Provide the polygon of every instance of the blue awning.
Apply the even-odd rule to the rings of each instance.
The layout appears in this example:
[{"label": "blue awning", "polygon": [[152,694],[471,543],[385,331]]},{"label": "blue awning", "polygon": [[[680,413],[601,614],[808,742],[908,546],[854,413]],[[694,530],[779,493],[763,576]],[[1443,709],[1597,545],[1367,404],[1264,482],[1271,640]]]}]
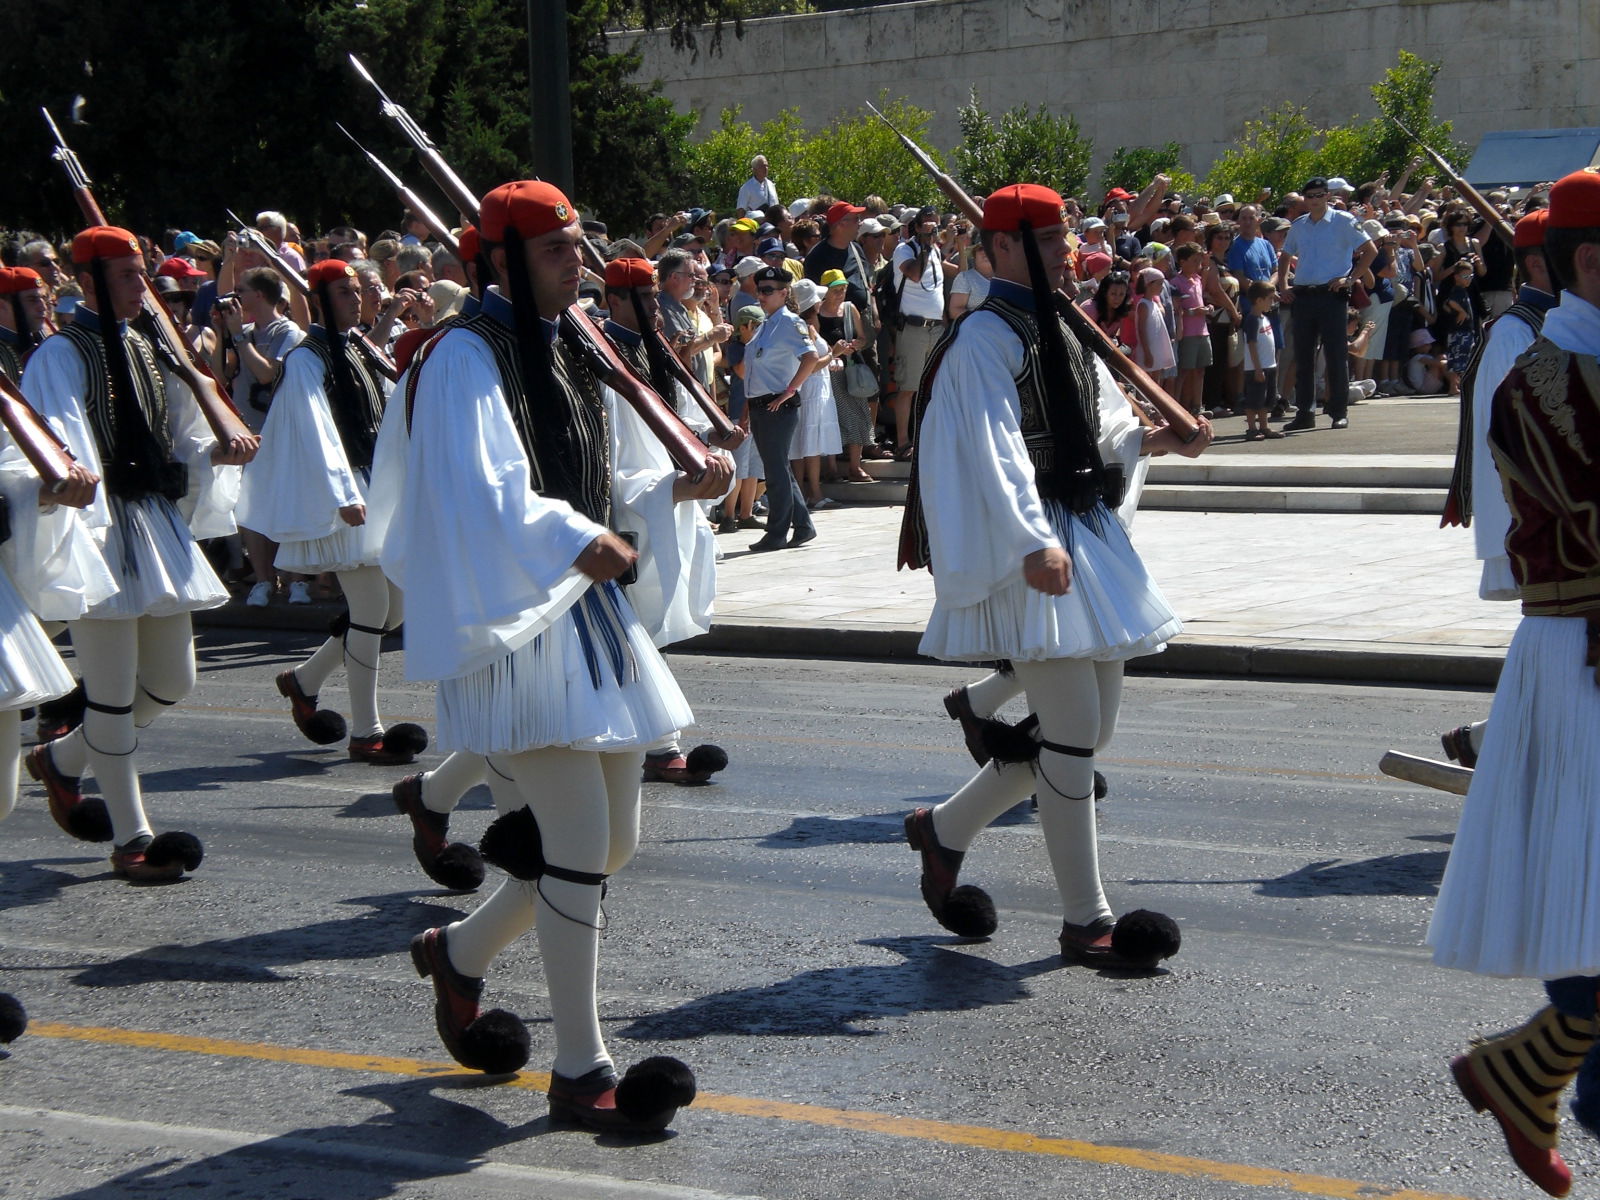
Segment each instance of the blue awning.
[{"label": "blue awning", "polygon": [[1600,127],[1573,128],[1493,132],[1485,135],[1464,174],[1467,181],[1478,188],[1525,186],[1557,180],[1570,173],[1593,165],[1600,160]]}]

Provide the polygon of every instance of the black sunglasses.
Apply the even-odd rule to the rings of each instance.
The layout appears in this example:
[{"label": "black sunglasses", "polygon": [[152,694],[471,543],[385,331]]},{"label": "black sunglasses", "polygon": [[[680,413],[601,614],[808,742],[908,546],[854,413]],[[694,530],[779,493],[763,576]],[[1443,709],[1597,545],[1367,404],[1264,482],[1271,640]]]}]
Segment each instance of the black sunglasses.
[{"label": "black sunglasses", "polygon": [[768,295],[786,290],[788,285],[765,285],[757,287],[757,292],[761,295]]}]

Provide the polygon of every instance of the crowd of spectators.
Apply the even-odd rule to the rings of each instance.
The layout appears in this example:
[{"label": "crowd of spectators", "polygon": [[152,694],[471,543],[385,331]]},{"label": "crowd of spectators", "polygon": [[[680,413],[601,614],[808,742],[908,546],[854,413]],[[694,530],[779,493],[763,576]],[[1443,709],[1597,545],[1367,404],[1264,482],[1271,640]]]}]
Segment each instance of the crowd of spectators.
[{"label": "crowd of spectators", "polygon": [[[1067,201],[1075,303],[1191,411],[1243,421],[1218,433],[1265,441],[1306,426],[1319,405],[1342,427],[1351,399],[1456,391],[1487,318],[1510,306],[1513,255],[1476,211],[1429,178],[1410,188],[1415,161],[1396,183],[1317,178],[1285,196],[1184,195],[1159,175],[1138,193],[1115,187],[1098,202]],[[781,185],[758,156],[731,213],[698,206],[653,216],[641,231],[616,235],[597,219],[583,223],[591,241],[606,257],[646,257],[655,262],[662,326],[669,343],[750,439],[738,448],[736,489],[710,514],[720,532],[766,528],[759,549],[798,545],[816,535],[810,512],[830,507],[825,482],[870,483],[872,461],[910,458],[914,396],[928,356],[949,325],[984,301],[991,267],[965,215],[867,197],[808,196],[782,201]],[[195,347],[229,388],[246,419],[259,430],[283,359],[314,318],[307,301],[241,231],[210,237],[171,228],[144,244],[150,274]],[[309,238],[280,212],[260,212],[254,229],[294,272],[327,256],[349,260],[361,279],[362,329],[373,344],[392,350],[407,331],[431,328],[460,311],[470,292],[468,268],[412,215],[373,237],[347,226]],[[70,323],[79,293],[51,240],[26,233],[4,242],[7,264],[32,266],[44,277],[55,322]],[[253,581],[252,604],[287,582],[293,602],[309,601],[314,581],[277,579],[268,542],[246,533],[237,574]],[[1544,201],[1538,189],[1513,203],[1501,192],[1489,197],[1510,220]],[[600,274],[586,271],[584,302],[602,310],[607,299]]]}]

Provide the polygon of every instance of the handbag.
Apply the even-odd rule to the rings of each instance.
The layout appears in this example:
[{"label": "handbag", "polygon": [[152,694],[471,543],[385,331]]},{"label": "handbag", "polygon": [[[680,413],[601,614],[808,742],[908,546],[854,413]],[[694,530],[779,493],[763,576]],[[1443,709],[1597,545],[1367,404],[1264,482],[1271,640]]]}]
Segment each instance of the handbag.
[{"label": "handbag", "polygon": [[[880,393],[876,373],[860,358],[857,352],[850,355],[845,368],[845,384],[847,393],[854,399],[872,399]],[[845,339],[853,342],[856,337],[851,319],[852,307],[847,302],[844,312]]]}]

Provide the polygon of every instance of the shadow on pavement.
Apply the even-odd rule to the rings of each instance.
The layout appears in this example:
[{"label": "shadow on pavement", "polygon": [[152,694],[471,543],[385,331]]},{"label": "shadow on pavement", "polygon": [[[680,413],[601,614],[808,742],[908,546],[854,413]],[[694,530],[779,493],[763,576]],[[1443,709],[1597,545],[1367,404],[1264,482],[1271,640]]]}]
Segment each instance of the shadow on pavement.
[{"label": "shadow on pavement", "polygon": [[286,978],[273,969],[311,962],[368,959],[402,952],[412,936],[424,929],[461,919],[461,909],[417,900],[411,891],[347,899],[340,903],[373,910],[341,919],[188,945],[155,946],[109,962],[89,966],[70,978],[72,983],[89,987],[131,986],[155,982],[281,982]]},{"label": "shadow on pavement", "polygon": [[[1335,859],[1316,860],[1278,877],[1234,879],[1138,879],[1128,881],[1134,884],[1217,886],[1257,885],[1256,894],[1273,898],[1312,898],[1322,896],[1437,896],[1450,851],[1438,850],[1384,855],[1354,862]],[[1450,841],[1450,835],[1419,835],[1410,841]]]},{"label": "shadow on pavement", "polygon": [[858,1027],[861,1022],[925,1012],[967,1011],[1029,999],[1026,980],[1061,967],[1059,956],[1012,966],[955,951],[961,941],[948,936],[869,938],[858,944],[879,947],[901,956],[904,961],[885,965],[835,967],[803,972],[785,980],[763,986],[733,989],[693,1000],[674,1009],[637,1018],[620,1031],[621,1037],[645,1040],[683,1040],[711,1035],[870,1036],[880,1031]]}]

